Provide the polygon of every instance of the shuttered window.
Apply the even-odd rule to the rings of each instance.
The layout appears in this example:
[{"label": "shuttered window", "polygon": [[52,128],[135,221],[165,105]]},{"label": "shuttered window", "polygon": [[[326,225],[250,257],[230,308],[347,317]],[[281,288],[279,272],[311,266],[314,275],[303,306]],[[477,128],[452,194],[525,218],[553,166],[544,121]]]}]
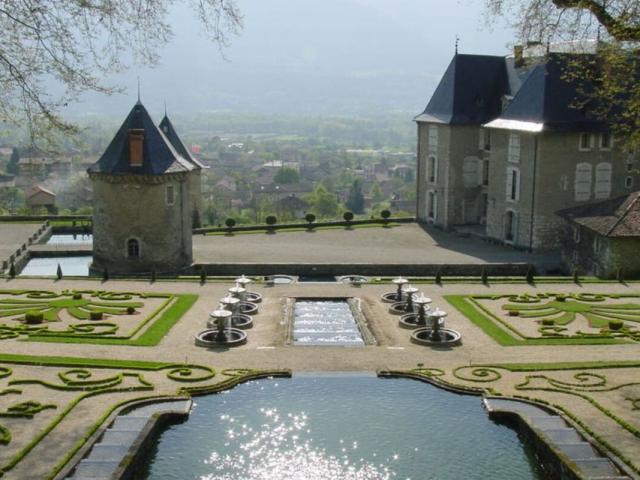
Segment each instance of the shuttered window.
[{"label": "shuttered window", "polygon": [[575,201],[586,201],[590,199],[592,186],[592,166],[587,163],[580,163],[576,165],[575,181],[574,185],[575,195]]},{"label": "shuttered window", "polygon": [[612,167],[611,163],[607,162],[603,162],[596,165],[595,178],[595,199],[606,199],[610,197],[611,191],[611,187]]},{"label": "shuttered window", "polygon": [[438,145],[438,127],[434,125],[429,125],[428,130],[428,150],[432,152],[433,152],[437,151]]},{"label": "shuttered window", "polygon": [[509,137],[508,154],[508,160],[511,162],[518,163],[520,160],[520,135],[515,133],[511,133]]},{"label": "shuttered window", "polygon": [[512,167],[507,167],[506,180],[506,199],[509,201],[518,201],[520,197],[520,173],[518,168]]}]

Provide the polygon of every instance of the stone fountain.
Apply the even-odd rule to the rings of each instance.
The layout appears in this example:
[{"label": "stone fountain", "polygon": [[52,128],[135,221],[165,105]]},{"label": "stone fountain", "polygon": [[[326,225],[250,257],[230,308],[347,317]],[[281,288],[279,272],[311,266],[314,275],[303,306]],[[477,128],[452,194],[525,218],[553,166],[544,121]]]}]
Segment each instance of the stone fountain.
[{"label": "stone fountain", "polygon": [[418,309],[414,303],[415,296],[418,291],[418,289],[408,284],[401,293],[404,297],[404,301],[397,302],[392,304],[389,309],[390,313],[403,315],[401,314],[416,313]]},{"label": "stone fountain", "polygon": [[445,320],[447,313],[439,309],[437,309],[426,315],[430,325],[414,330],[411,335],[411,341],[419,345],[438,346],[451,346],[459,344],[461,339],[461,334],[457,331],[445,328]]},{"label": "stone fountain", "polygon": [[[228,295],[220,300],[221,307],[225,310],[229,310],[232,314],[229,320],[230,326],[234,328],[245,329],[251,328],[253,325],[253,320],[249,315],[238,312],[240,301],[239,299]],[[213,320],[211,317],[207,325],[212,327]]]},{"label": "stone fountain", "polygon": [[[262,295],[258,293],[246,291],[245,293],[244,300],[251,303],[256,304],[262,301]],[[244,275],[235,279],[236,285],[241,287],[247,289],[248,285],[252,283],[252,279],[249,278]]]},{"label": "stone fountain", "polygon": [[218,309],[210,312],[210,319],[207,326],[215,326],[215,328],[210,328],[197,334],[195,342],[197,346],[208,347],[230,347],[242,345],[247,342],[247,335],[244,331],[229,326],[229,322],[233,314],[230,310]]},{"label": "stone fountain", "polygon": [[239,313],[250,315],[257,313],[259,307],[254,303],[250,302],[246,300],[246,289],[238,284],[228,290],[229,295],[240,300],[237,307]]},{"label": "stone fountain", "polygon": [[389,303],[401,302],[404,299],[403,290],[404,285],[408,284],[408,280],[400,276],[392,280],[392,282],[396,287],[396,291],[386,293],[382,295],[382,301]]},{"label": "stone fountain", "polygon": [[412,329],[423,326],[427,326],[427,313],[430,309],[431,299],[421,294],[421,295],[413,299],[413,304],[417,309],[417,313],[415,312],[402,315],[399,321],[399,325],[404,328],[408,328]]}]

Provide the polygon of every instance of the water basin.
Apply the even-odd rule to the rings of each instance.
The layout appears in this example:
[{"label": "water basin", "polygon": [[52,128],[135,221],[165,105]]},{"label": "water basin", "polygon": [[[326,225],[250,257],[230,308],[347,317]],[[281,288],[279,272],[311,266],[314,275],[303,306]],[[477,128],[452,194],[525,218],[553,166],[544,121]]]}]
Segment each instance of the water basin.
[{"label": "water basin", "polygon": [[76,276],[89,276],[89,267],[92,261],[92,256],[63,256],[59,257],[39,257],[31,258],[27,264],[20,273],[20,276],[55,276],[57,271],[58,264],[60,264],[63,275]]},{"label": "water basin", "polygon": [[294,310],[293,343],[297,345],[351,346],[365,346],[360,330],[349,305],[346,300],[296,300]]},{"label": "water basin", "polygon": [[226,393],[197,398],[189,420],[164,430],[151,452],[140,478],[151,480],[294,480],[381,480],[391,479],[436,480],[454,479],[477,480],[538,480],[544,478],[531,452],[524,447],[515,431],[490,419],[482,407],[480,397],[454,394],[425,383],[404,379],[379,379],[372,375],[343,375],[331,374],[256,381],[243,384]]},{"label": "water basin", "polygon": [[45,244],[52,245],[92,245],[93,241],[92,234],[88,234],[84,235],[80,234],[53,234]]}]

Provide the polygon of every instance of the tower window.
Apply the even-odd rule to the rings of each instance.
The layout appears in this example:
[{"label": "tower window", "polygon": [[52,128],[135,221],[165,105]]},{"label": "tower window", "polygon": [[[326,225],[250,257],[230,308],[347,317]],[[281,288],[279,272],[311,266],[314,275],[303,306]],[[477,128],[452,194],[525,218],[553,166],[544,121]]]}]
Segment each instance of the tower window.
[{"label": "tower window", "polygon": [[432,156],[431,155],[428,159],[428,180],[431,184],[436,182],[437,174],[437,161],[436,157]]},{"label": "tower window", "polygon": [[130,258],[139,258],[140,256],[140,247],[139,242],[136,238],[131,238],[127,240],[127,257]]},{"label": "tower window", "polygon": [[167,185],[166,190],[166,201],[167,205],[174,205],[175,201],[175,189],[173,185]]}]

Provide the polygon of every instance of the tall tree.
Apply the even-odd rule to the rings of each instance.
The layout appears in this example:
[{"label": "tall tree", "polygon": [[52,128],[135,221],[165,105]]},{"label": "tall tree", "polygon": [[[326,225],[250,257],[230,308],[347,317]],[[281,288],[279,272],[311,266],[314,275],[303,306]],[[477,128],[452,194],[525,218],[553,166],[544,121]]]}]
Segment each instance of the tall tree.
[{"label": "tall tree", "polygon": [[[102,80],[106,74],[122,71],[128,66],[125,58],[131,57],[138,63],[153,65],[157,62],[159,48],[170,39],[172,32],[168,15],[169,7],[176,3],[187,3],[199,19],[207,36],[221,47],[227,45],[231,34],[236,33],[241,26],[242,18],[234,0],[54,0],[3,0],[0,5],[0,122],[16,125],[28,125],[32,138],[51,139],[53,133],[75,133],[78,127],[60,117],[60,109],[77,99],[80,94],[91,90],[108,94],[118,91],[117,87],[105,84]],[[46,88],[45,83],[53,81],[62,87],[60,94],[52,94],[54,90]]]},{"label": "tall tree", "polygon": [[20,156],[19,151],[17,148],[13,148],[11,156],[6,168],[8,173],[15,174],[17,174],[19,169],[19,164]]},{"label": "tall tree", "polygon": [[363,193],[362,192],[362,183],[360,179],[355,179],[349,191],[348,197],[346,203],[346,207],[354,213],[356,214],[360,214],[364,213],[364,206],[365,202]]},{"label": "tall tree", "polygon": [[587,40],[598,40],[596,54],[591,61],[579,61],[571,63],[566,74],[570,78],[589,80],[589,88],[581,93],[575,103],[575,108],[587,108],[592,114],[607,119],[618,139],[632,149],[640,148],[640,83],[638,79],[640,72],[640,59],[638,52],[640,45],[640,2],[636,0],[485,0],[491,19],[503,16],[509,19],[517,29],[519,42],[535,41],[544,43],[565,42],[583,42]]}]

